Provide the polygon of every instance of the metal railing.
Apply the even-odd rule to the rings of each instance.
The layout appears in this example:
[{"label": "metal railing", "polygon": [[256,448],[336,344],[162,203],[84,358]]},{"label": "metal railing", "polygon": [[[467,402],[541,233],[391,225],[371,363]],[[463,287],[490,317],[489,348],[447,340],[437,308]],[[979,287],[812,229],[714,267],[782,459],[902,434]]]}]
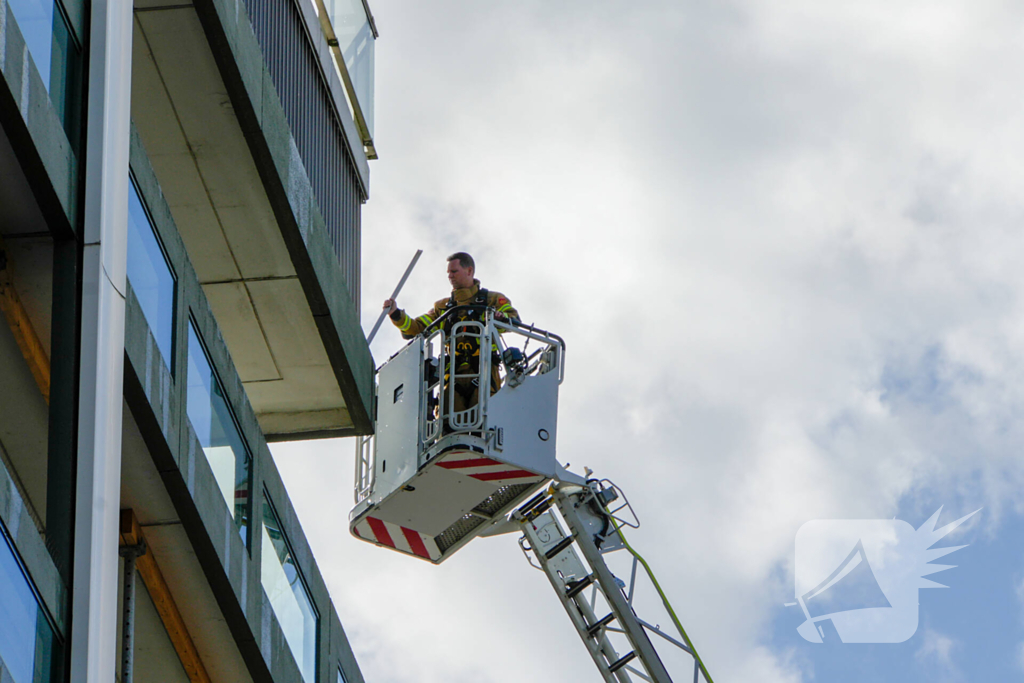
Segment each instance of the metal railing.
[{"label": "metal railing", "polygon": [[377,154],[373,140],[374,96],[374,44],[378,35],[374,19],[366,0],[311,0],[316,8],[322,30],[339,74],[345,86],[346,101],[354,119],[368,159],[377,159]]},{"label": "metal railing", "polygon": [[369,496],[372,491],[374,480],[374,436],[356,436],[355,483],[354,497],[357,504]]},{"label": "metal railing", "polygon": [[[494,320],[493,311],[487,310],[480,321],[472,320],[453,322],[456,315],[474,307],[452,308],[423,331],[423,340],[415,340],[409,344],[422,343],[422,358],[423,368],[417,401],[419,406],[417,435],[420,458],[449,435],[471,433],[486,427],[488,402],[491,396],[492,370],[498,363],[499,393],[506,387],[514,388],[530,377],[556,372],[559,385],[564,378],[564,341],[557,335],[522,323]],[[375,437],[358,437],[356,443],[354,499],[357,505],[373,493],[375,472]],[[481,349],[479,364],[469,372],[458,373],[459,368],[452,368],[452,345],[458,345],[460,340]],[[475,396],[466,397],[462,407],[455,404],[455,385],[459,382],[473,386]],[[531,342],[537,347],[530,352]],[[494,354],[499,360],[491,360]]]},{"label": "metal railing", "polygon": [[301,10],[296,4],[305,0],[245,0],[245,5],[266,65],[278,95],[327,229],[357,313],[360,307],[361,205],[366,199],[345,141],[345,134],[320,62]]},{"label": "metal railing", "polygon": [[[449,333],[444,332],[449,318],[465,312],[471,306],[453,308],[435,321],[425,331],[425,364],[437,370],[424,372],[426,396],[421,405],[421,432],[422,448],[427,449],[445,434],[482,429],[486,421],[487,403],[491,395],[505,386],[516,387],[527,376],[557,371],[560,384],[564,377],[564,341],[556,335],[530,326],[495,319],[491,310],[485,312],[481,321],[464,321],[451,324]],[[460,344],[462,352],[471,354],[478,348],[476,367],[464,368],[457,367]],[[461,386],[468,396],[463,396],[462,407],[456,405],[456,393]],[[493,372],[495,365],[499,368],[497,386],[492,392]],[[528,355],[530,341],[539,342],[538,348]],[[510,343],[513,338],[523,345],[522,351]]]}]

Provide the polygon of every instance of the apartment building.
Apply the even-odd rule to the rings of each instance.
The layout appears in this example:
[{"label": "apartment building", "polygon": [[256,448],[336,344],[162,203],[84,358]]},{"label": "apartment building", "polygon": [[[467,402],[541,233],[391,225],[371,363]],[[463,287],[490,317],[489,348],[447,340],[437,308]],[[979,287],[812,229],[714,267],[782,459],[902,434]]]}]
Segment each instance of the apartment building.
[{"label": "apartment building", "polygon": [[[373,60],[376,26],[364,0],[135,0],[0,0],[0,442],[0,681],[19,683],[141,681],[359,683],[363,681],[340,619],[272,457],[267,442],[371,433],[374,364],[359,323],[361,206],[369,195],[369,159],[373,159]],[[339,467],[340,490],[349,473]]]}]

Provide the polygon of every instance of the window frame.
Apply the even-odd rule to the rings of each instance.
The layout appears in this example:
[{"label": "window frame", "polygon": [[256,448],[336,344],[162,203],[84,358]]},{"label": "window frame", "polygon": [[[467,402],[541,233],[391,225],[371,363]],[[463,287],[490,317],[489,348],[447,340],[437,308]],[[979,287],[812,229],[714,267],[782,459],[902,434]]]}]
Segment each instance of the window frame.
[{"label": "window frame", "polygon": [[[65,636],[59,628],[21,555],[14,538],[9,531],[4,520],[0,518],[0,545],[7,548],[23,578],[36,604],[37,614],[41,614],[50,630],[53,639],[50,644],[51,650],[47,655],[51,658],[50,673],[51,682],[56,672],[52,662],[55,651],[63,652],[65,645]],[[38,623],[36,629],[36,637],[38,637]],[[35,675],[32,682],[35,683]]]},{"label": "window frame", "polygon": [[[177,312],[180,294],[179,278],[169,254],[161,236],[160,231],[149,207],[144,194],[141,190],[135,171],[129,165],[129,183],[138,199],[149,225],[172,280],[171,314],[170,329],[171,336],[169,353],[170,357],[164,359],[167,363],[171,377],[176,378],[177,365],[175,361],[180,342],[177,326]],[[152,333],[153,327],[147,317],[146,321]],[[126,281],[128,278],[127,267],[126,269]],[[128,222],[131,218],[129,209]],[[186,360],[186,376],[187,374],[187,358]],[[204,345],[204,350],[209,354]],[[142,314],[145,318],[145,310]],[[201,339],[201,335],[196,335]]]},{"label": "window frame", "polygon": [[[219,387],[232,425],[240,440],[244,456],[247,460],[247,489],[249,493],[247,500],[247,518],[246,533],[242,536],[240,522],[234,518],[234,512],[229,508],[236,528],[240,533],[247,553],[251,559],[252,539],[255,530],[254,519],[253,491],[255,487],[255,459],[236,414],[236,410],[224,389],[224,384],[215,364],[212,359],[209,348],[201,334],[200,327],[191,310],[188,316],[186,335],[193,332],[208,365],[213,379]],[[186,345],[185,372],[185,415],[204,452],[208,465],[210,460],[189,414],[189,399],[188,364],[191,357],[190,349]]]},{"label": "window frame", "polygon": [[[263,498],[262,503],[269,508],[278,526],[282,539],[289,554],[293,560],[299,582],[308,601],[314,617],[314,663],[313,680],[305,683],[315,683],[319,672],[320,639],[320,613],[302,569],[297,562],[297,557],[292,543],[281,522],[281,517],[265,484],[262,488]],[[264,513],[261,508],[260,523],[260,531],[264,530]],[[262,567],[261,563],[260,574],[260,586],[266,592],[263,582]],[[306,680],[302,673],[302,662],[296,662],[302,679]],[[280,620],[271,604],[271,608],[280,625]],[[289,642],[289,651],[294,656]],[[287,635],[284,639],[287,643]]]}]

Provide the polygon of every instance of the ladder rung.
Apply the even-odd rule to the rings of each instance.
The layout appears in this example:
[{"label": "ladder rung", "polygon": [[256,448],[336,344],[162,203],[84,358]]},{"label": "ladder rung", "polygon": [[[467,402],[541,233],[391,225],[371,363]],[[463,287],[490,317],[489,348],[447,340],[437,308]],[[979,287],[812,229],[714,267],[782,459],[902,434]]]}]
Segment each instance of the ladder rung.
[{"label": "ladder rung", "polygon": [[545,553],[545,558],[550,560],[557,555],[574,542],[574,538],[570,535],[559,542]]},{"label": "ladder rung", "polygon": [[635,658],[636,658],[636,654],[633,650],[609,666],[609,672],[614,673],[623,667]]},{"label": "ladder rung", "polygon": [[588,637],[593,638],[597,636],[601,629],[615,619],[614,613],[610,613],[588,628]]},{"label": "ladder rung", "polygon": [[519,508],[519,513],[524,514],[543,501],[547,494],[546,492],[541,492],[531,499],[525,504]]},{"label": "ladder rung", "polygon": [[566,585],[567,590],[566,595],[567,598],[573,598],[593,583],[593,575],[589,575],[581,579]]},{"label": "ladder rung", "polygon": [[531,521],[537,518],[546,512],[552,506],[552,499],[549,497],[545,497],[535,503],[531,503],[528,509],[522,509],[519,511],[527,521]]}]

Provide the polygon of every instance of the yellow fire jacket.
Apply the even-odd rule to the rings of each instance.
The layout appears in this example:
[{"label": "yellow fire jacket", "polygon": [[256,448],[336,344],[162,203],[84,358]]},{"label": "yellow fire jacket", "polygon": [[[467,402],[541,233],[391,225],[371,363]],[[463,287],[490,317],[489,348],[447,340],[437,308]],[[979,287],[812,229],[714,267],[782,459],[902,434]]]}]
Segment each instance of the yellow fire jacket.
[{"label": "yellow fire jacket", "polygon": [[[392,322],[399,328],[404,339],[410,339],[421,333],[431,323],[442,315],[448,308],[449,298],[444,298],[435,302],[432,309],[423,315],[414,318],[409,316],[404,310],[399,309],[390,315]],[[508,318],[519,319],[520,316],[507,297],[498,292],[488,290],[487,305]],[[480,281],[475,279],[472,287],[453,290],[456,305],[464,305],[472,303],[480,289]]]}]

